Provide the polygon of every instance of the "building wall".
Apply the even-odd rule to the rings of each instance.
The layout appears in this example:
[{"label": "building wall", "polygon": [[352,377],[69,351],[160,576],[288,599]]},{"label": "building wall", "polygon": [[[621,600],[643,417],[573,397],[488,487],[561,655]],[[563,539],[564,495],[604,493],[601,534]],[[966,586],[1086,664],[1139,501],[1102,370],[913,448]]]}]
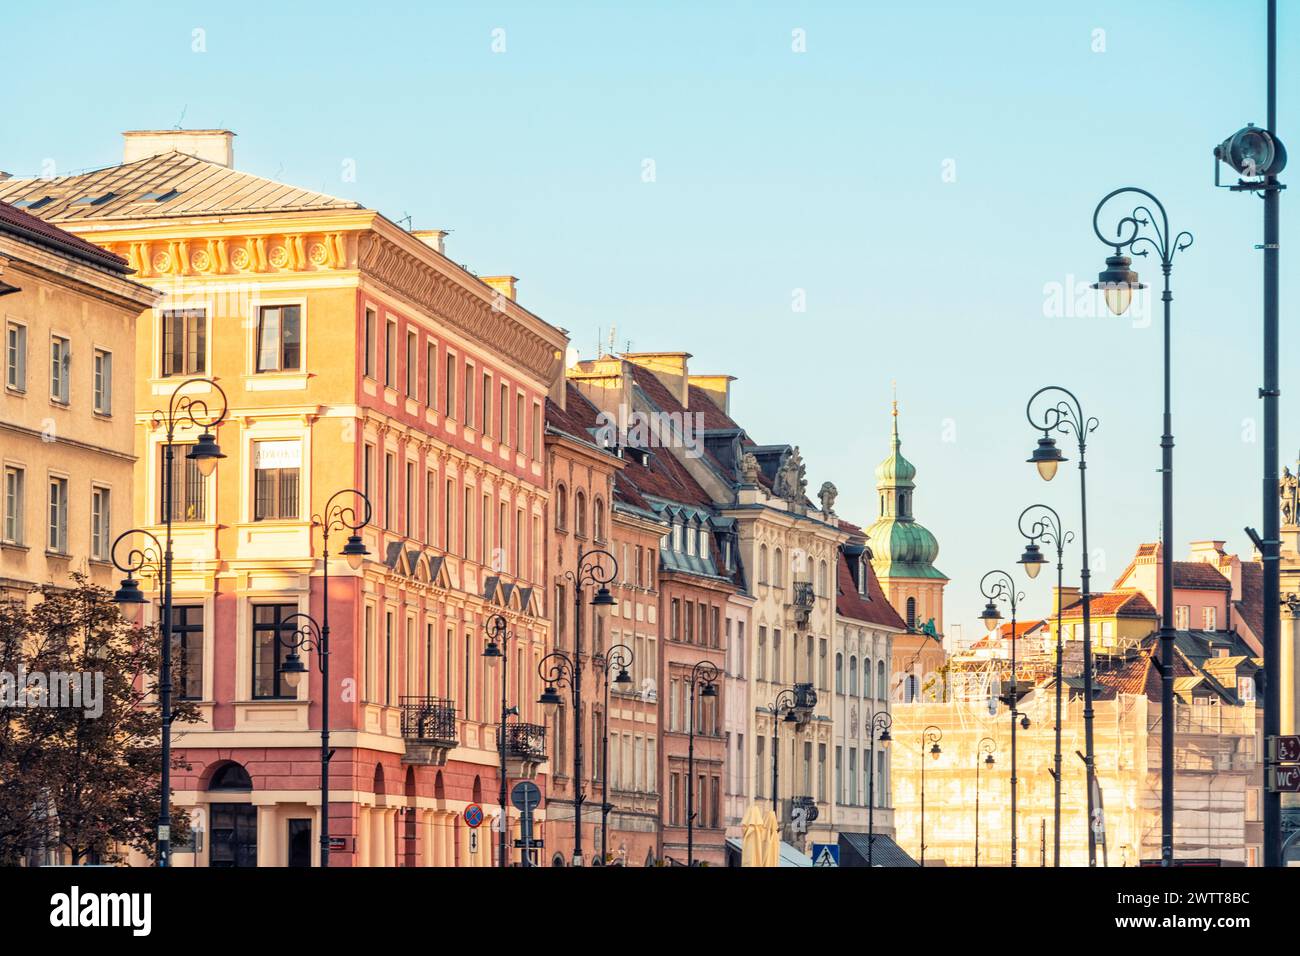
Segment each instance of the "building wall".
[{"label": "building wall", "polygon": [[[837,622],[834,655],[832,660],[833,712],[835,747],[832,762],[832,791],[834,796],[831,821],[836,832],[868,832],[868,789],[872,791],[874,806],[870,815],[871,832],[893,835],[894,815],[890,798],[890,748],[874,740],[872,725],[876,716],[890,714],[892,642],[896,635],[872,625],[842,617]],[[880,663],[885,667],[881,681]]]}]

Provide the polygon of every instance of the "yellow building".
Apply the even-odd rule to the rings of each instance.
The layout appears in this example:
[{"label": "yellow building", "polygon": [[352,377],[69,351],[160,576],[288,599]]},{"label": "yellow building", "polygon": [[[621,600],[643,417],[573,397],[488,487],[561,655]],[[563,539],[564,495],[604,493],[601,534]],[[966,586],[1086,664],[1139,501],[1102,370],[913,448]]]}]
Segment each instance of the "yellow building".
[{"label": "yellow building", "polygon": [[0,308],[4,321],[4,386],[0,396],[0,455],[3,459],[3,487],[0,500],[0,594],[20,594],[41,583],[68,584],[73,572],[85,573],[91,582],[107,587],[113,584],[110,549],[116,534],[130,526],[134,462],[134,330],[140,310],[151,306],[157,295],[130,279],[126,261],[0,201]]}]

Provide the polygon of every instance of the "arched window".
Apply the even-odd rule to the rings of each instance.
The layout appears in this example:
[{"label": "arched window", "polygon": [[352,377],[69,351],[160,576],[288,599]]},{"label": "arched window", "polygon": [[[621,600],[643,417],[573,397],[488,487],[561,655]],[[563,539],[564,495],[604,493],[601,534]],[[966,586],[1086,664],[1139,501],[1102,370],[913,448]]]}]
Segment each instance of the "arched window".
[{"label": "arched window", "polygon": [[859,571],[857,579],[859,593],[862,595],[868,595],[868,565],[865,555],[859,558]]},{"label": "arched window", "polygon": [[784,587],[784,562],[782,549],[778,547],[774,553],[773,582],[777,587]]},{"label": "arched window", "polygon": [[567,529],[567,490],[563,482],[556,485],[555,498],[555,526],[557,530],[563,531]]},{"label": "arched window", "polygon": [[604,505],[601,497],[596,497],[594,501],[593,510],[593,528],[595,540],[602,543],[605,539],[605,524]]},{"label": "arched window", "polygon": [[843,693],[843,654],[837,653],[835,659],[835,689],[837,693]]},{"label": "arched window", "polygon": [[819,565],[818,570],[817,593],[824,597],[830,596],[827,587],[827,564],[825,560],[822,560]]},{"label": "arched window", "polygon": [[862,671],[863,687],[863,696],[869,698],[873,696],[872,689],[872,663],[870,658],[864,658]]},{"label": "arched window", "polygon": [[906,508],[906,497],[905,493],[901,492],[898,495],[898,514],[905,517],[907,513]]},{"label": "arched window", "polygon": [[580,489],[575,493],[574,510],[574,533],[579,537],[586,537],[586,500],[585,495]]},{"label": "arched window", "polygon": [[758,579],[759,583],[767,583],[769,574],[768,557],[768,550],[767,545],[760,545],[759,554]]},{"label": "arched window", "polygon": [[916,623],[916,601],[914,597],[909,597],[906,602],[906,622],[909,629],[915,629]]},{"label": "arched window", "polygon": [[906,680],[905,702],[911,703],[916,701],[918,696],[919,684],[917,677],[909,673]]},{"label": "arched window", "polygon": [[886,666],[883,659],[877,662],[877,679],[876,686],[878,699],[886,700],[888,696],[888,691],[886,679]]},{"label": "arched window", "polygon": [[857,660],[856,656],[851,656],[849,660],[849,691],[850,695],[857,695]]},{"label": "arched window", "polygon": [[207,789],[211,791],[231,791],[244,792],[253,790],[251,778],[243,766],[234,762],[227,762],[216,770],[212,776]]}]

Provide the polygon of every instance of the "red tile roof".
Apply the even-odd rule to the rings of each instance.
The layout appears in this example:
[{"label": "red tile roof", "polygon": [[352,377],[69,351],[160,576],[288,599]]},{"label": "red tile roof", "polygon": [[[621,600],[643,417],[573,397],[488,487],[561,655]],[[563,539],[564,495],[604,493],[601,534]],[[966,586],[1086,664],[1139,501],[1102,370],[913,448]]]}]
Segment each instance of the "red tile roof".
[{"label": "red tile roof", "polygon": [[865,598],[858,592],[849,563],[852,558],[842,550],[839,556],[837,578],[837,610],[840,616],[850,619],[906,631],[906,624],[889,602],[869,561],[863,562],[867,573],[867,594]]},{"label": "red tile roof", "polygon": [[738,429],[740,426],[715,404],[714,400],[707,391],[697,385],[688,385],[688,400],[691,410],[701,413],[705,429]]},{"label": "red tile roof", "polygon": [[1233,604],[1247,628],[1252,632],[1251,636],[1257,641],[1262,640],[1264,623],[1263,610],[1263,594],[1262,565],[1253,561],[1243,561],[1241,565],[1242,579],[1242,597]]},{"label": "red tile roof", "polygon": [[[1090,611],[1092,616],[1142,617],[1158,617],[1156,609],[1142,593],[1137,591],[1095,593],[1090,595]],[[1082,618],[1082,598],[1062,608],[1061,617]]]},{"label": "red tile roof", "polygon": [[1231,583],[1213,565],[1203,561],[1174,561],[1174,587],[1198,590],[1212,589],[1217,590],[1231,590]]},{"label": "red tile roof", "polygon": [[8,203],[0,202],[0,230],[81,260],[102,269],[124,276],[129,272],[125,259],[55,226]]}]

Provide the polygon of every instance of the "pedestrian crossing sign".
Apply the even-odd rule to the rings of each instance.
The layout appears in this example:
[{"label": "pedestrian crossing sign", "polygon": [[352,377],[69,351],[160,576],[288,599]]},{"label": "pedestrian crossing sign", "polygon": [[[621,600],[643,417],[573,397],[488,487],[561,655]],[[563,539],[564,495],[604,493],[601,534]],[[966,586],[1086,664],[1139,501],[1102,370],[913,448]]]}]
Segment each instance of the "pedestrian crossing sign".
[{"label": "pedestrian crossing sign", "polygon": [[835,844],[820,844],[814,843],[812,849],[813,865],[817,867],[839,867],[839,847]]}]

